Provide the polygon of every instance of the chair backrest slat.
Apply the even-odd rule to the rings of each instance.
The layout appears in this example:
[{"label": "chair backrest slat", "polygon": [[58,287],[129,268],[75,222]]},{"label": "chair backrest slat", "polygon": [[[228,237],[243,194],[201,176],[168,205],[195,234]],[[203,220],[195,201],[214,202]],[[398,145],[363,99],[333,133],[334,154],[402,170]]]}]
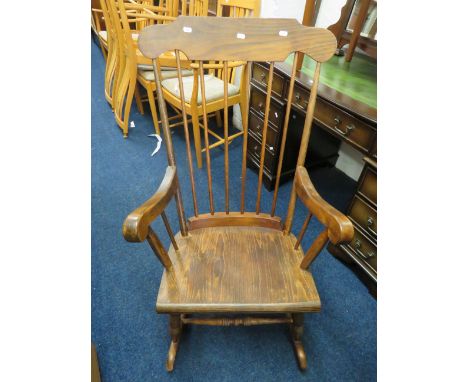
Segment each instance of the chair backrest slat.
[{"label": "chair backrest slat", "polygon": [[[307,112],[305,120],[297,162],[297,166],[302,166],[304,165],[308,147],[312,125],[319,80],[321,63],[317,62],[314,74],[312,87],[307,108]],[[293,185],[289,202],[287,215],[285,221],[285,225],[284,230],[288,235],[291,231],[292,224],[297,196],[294,185]]]},{"label": "chair backrest slat", "polygon": [[296,75],[296,71],[298,62],[298,54],[299,53],[295,52],[293,62],[291,74],[290,79],[286,109],[283,126],[282,138],[281,142],[279,155],[277,168],[275,185],[271,211],[270,215],[274,216],[276,208],[279,186],[280,181],[285,148],[288,130],[289,124],[289,120],[293,95],[294,91],[294,87]]},{"label": "chair backrest slat", "polygon": [[265,105],[263,126],[262,133],[261,151],[260,155],[259,174],[257,188],[256,210],[256,214],[260,213],[261,198],[262,184],[264,168],[265,155],[267,134],[270,106],[271,100],[272,86],[274,66],[274,62],[271,62],[269,68],[267,88],[267,92]]},{"label": "chair backrest slat", "polygon": [[[171,166],[176,166],[176,164],[173,147],[172,140],[169,129],[169,124],[167,110],[164,103],[164,107],[160,107],[160,116],[163,128],[163,133],[167,148],[167,152],[168,164]],[[177,187],[175,195],[176,204],[177,208],[180,229],[182,236],[187,236],[187,228],[184,208],[183,207],[181,192],[180,187]],[[155,77],[156,87],[156,91],[159,103],[160,106],[164,101],[161,82],[160,74],[161,72],[159,63],[157,59],[152,59],[153,66],[153,70]]]},{"label": "chair backrest slat", "polygon": [[[248,133],[248,129],[244,127],[243,141],[242,156],[241,189],[240,212],[242,215],[245,211],[245,195],[246,175],[247,153]],[[250,88],[248,85],[248,81],[250,80],[252,68],[252,63],[250,60],[245,67],[245,73],[243,77],[243,88],[244,94],[240,95],[245,98],[243,102],[244,111],[242,114],[242,122],[243,126],[248,126],[248,106],[250,103]]]},{"label": "chair backrest slat", "polygon": [[200,86],[201,90],[201,98],[203,115],[204,135],[205,143],[206,163],[207,169],[208,187],[208,191],[210,210],[210,212],[213,216],[214,212],[214,208],[213,193],[212,184],[211,163],[210,148],[208,130],[208,120],[206,106],[206,97],[205,78],[204,73],[203,60],[199,60],[199,65]]},{"label": "chair backrest slat", "polygon": [[224,60],[224,67],[223,71],[224,77],[224,117],[224,156],[225,178],[225,209],[226,213],[229,213],[229,144],[228,137],[229,133],[228,128],[228,91],[229,75],[228,62]]},{"label": "chair backrest slat", "polygon": [[[184,132],[186,144],[186,150],[188,161],[193,204],[194,210],[194,216],[198,216],[198,208],[193,167],[192,154],[191,152],[190,137],[188,125],[188,121],[185,102],[181,102],[181,107],[183,120]],[[185,96],[182,77],[182,71],[180,57],[180,51],[175,49],[175,54],[177,66],[177,72],[178,78],[180,99],[184,100]]]}]

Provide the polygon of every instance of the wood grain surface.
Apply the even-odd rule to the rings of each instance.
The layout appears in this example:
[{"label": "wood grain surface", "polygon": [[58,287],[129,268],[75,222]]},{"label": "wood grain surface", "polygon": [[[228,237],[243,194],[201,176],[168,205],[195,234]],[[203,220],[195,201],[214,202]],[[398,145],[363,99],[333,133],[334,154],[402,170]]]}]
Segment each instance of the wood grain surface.
[{"label": "wood grain surface", "polygon": [[284,61],[291,52],[298,51],[305,53],[318,62],[326,61],[334,54],[336,47],[336,39],[330,31],[320,28],[306,27],[300,24],[294,19],[233,18],[217,17],[200,17],[180,16],[172,24],[154,25],[145,28],[140,34],[138,42],[139,48],[144,55],[150,58],[156,58],[165,52],[177,49],[181,51],[191,60],[203,60]]},{"label": "wood grain surface", "polygon": [[186,238],[178,234],[176,238],[180,251],[170,248],[168,252],[173,265],[170,270],[165,270],[161,282],[156,308],[159,313],[228,312],[311,312],[320,310],[320,299],[314,282],[310,272],[301,269],[300,264],[304,255],[302,249],[294,250],[295,239],[293,235],[285,236],[280,231],[259,227],[215,227],[191,231]]}]

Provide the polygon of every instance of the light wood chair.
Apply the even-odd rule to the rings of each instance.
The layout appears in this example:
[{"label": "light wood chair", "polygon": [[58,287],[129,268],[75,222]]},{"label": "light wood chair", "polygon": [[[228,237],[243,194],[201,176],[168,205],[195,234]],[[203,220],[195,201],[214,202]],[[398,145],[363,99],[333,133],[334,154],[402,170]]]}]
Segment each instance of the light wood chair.
[{"label": "light wood chair", "polygon": [[105,25],[104,20],[103,11],[101,7],[101,0],[92,0],[91,5],[91,23],[92,29],[94,33],[98,39],[102,53],[105,59],[107,59],[107,28]]},{"label": "light wood chair", "polygon": [[[138,78],[138,67],[139,63],[148,65],[151,61],[143,57],[137,48],[136,42],[139,32],[136,26],[137,25],[150,20],[150,22],[159,21],[172,21],[174,18],[165,14],[169,11],[163,7],[141,4],[132,0],[128,1],[118,0],[105,0],[110,17],[111,29],[115,34],[116,48],[116,63],[112,85],[112,102],[116,123],[122,129],[123,135],[126,139],[128,132],[131,106],[135,95],[137,107],[140,113],[144,113],[141,96],[136,85]],[[154,98],[148,97],[153,116],[153,121],[157,120]],[[159,134],[159,128],[156,122],[155,129]],[[130,24],[136,25],[131,29]]]},{"label": "light wood chair", "polygon": [[[161,185],[153,196],[128,215],[123,225],[123,235],[128,242],[147,241],[165,269],[162,278],[156,305],[156,312],[168,314],[171,339],[166,367],[170,372],[173,368],[183,326],[188,324],[227,325],[288,324],[292,331],[293,347],[301,369],[306,368],[307,363],[302,341],[303,313],[320,311],[321,303],[309,266],[329,239],[334,243],[349,242],[353,236],[353,226],[349,220],[320,197],[303,166],[309,142],[318,87],[321,63],[331,58],[336,50],[336,40],[329,30],[302,26],[294,19],[239,19],[212,17],[180,17],[170,25],[154,25],[142,31],[138,40],[141,53],[153,60],[160,112],[169,165]],[[240,190],[229,190],[230,174],[228,135],[228,120],[224,118],[224,179],[213,179],[207,129],[204,133],[206,149],[207,193],[209,211],[204,213],[199,210],[195,176],[192,161],[186,103],[181,104],[194,216],[186,219],[171,136],[158,59],[163,52],[174,51],[179,65],[181,52],[199,65],[202,72],[206,62],[219,61],[224,68],[222,103],[225,117],[229,104],[229,77],[226,69],[231,61],[248,61],[246,71],[250,73],[253,61],[270,62],[258,179],[254,211],[246,211],[246,163],[248,147],[248,130],[244,129],[243,138]],[[279,183],[279,175],[275,186],[271,210],[261,212],[262,180],[265,158],[266,136],[271,98],[274,62],[285,60],[291,52],[295,53],[290,83],[295,83],[298,51],[317,61],[288,209],[284,224],[280,217],[275,215]],[[305,254],[300,244],[313,214],[324,227]],[[310,211],[297,239],[291,231],[296,202],[298,197]],[[283,134],[279,154],[278,175],[281,169],[293,96],[293,86],[289,86]],[[160,215],[172,243],[167,251],[150,224]],[[164,210],[174,198],[181,232],[174,235]],[[200,79],[202,116],[205,126],[208,118],[207,83],[202,75]],[[213,182],[224,182],[224,200],[221,207],[216,210],[213,189]],[[240,206],[235,209],[230,201],[231,192],[240,192]],[[181,74],[182,67],[177,65],[180,93],[183,100],[185,89]],[[248,122],[248,113],[243,113],[244,127]]]},{"label": "light wood chair", "polygon": [[[117,58],[118,68],[114,84],[116,99],[113,104],[117,124],[122,128],[124,137],[128,137],[128,128],[131,105],[135,96],[137,106],[140,113],[144,114],[143,102],[148,100],[156,134],[160,134],[159,121],[154,94],[155,88],[153,66],[151,62],[139,52],[136,41],[139,33],[137,26],[149,24],[150,25],[172,22],[175,18],[169,15],[172,8],[172,3],[167,1],[165,6],[155,6],[144,3],[138,3],[133,0],[107,0],[112,17],[116,32],[116,39],[119,45]],[[173,55],[163,55],[161,59],[165,66],[165,70],[161,71],[164,78],[171,78],[176,76],[176,71],[170,68],[175,66],[175,59]],[[146,99],[140,95],[137,83],[142,86],[146,93]],[[186,69],[182,75],[191,75],[192,71]],[[170,118],[180,118],[180,114]],[[171,126],[181,125],[181,121]],[[136,25],[133,29],[130,24]]]},{"label": "light wood chair", "polygon": [[220,17],[224,16],[240,18],[245,17],[259,17],[260,13],[260,4],[261,0],[218,0],[217,11],[217,16]]}]

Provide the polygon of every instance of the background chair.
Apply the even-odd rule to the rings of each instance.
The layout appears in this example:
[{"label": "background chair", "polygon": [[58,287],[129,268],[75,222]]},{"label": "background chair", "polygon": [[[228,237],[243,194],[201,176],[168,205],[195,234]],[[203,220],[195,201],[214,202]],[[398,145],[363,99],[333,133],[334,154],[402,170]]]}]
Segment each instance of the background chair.
[{"label": "background chair", "polygon": [[[140,33],[139,44],[142,53],[153,60],[160,112],[169,165],[164,178],[156,193],[128,216],[123,225],[123,233],[126,240],[132,242],[148,241],[155,254],[165,268],[158,294],[156,312],[168,314],[171,339],[166,366],[169,371],[173,369],[183,327],[189,324],[214,325],[233,325],[288,324],[291,328],[293,346],[300,368],[308,366],[302,341],[304,312],[319,312],[321,306],[320,299],[309,267],[328,241],[339,243],[350,241],[354,234],[351,222],[319,196],[303,166],[309,142],[319,81],[321,63],[331,58],[336,50],[336,38],[326,29],[304,27],[295,20],[273,19],[235,19],[187,17],[181,16],[174,23],[147,28]],[[180,51],[198,64],[197,70],[203,73],[207,62],[218,61],[222,68],[224,127],[224,177],[213,179],[208,131],[204,129],[209,212],[199,212],[196,187],[202,186],[195,181],[190,146],[186,102],[181,102],[191,187],[194,216],[186,219],[170,131],[166,106],[163,96],[164,89],[158,59],[167,50],[174,50],[177,63],[179,98],[185,100],[185,83],[181,77]],[[266,138],[272,89],[274,62],[285,60],[292,50],[295,54],[290,82],[294,85],[299,51],[317,61],[287,214],[283,224],[281,217],[275,215],[279,183],[279,175],[276,182],[271,209],[261,211],[262,181],[266,151]],[[229,62],[247,60],[245,79],[250,78],[251,61],[270,62],[256,196],[246,194],[246,161],[251,142],[246,127],[243,133],[242,163],[229,163],[228,127],[227,112],[229,105]],[[300,245],[312,215],[325,227],[305,253]],[[231,170],[236,164],[241,167],[240,207],[236,209],[230,199],[232,192],[229,187]],[[297,197],[307,207],[309,213],[297,238],[291,231]],[[278,169],[280,174],[285,147],[289,116],[293,98],[293,86],[289,86],[283,135],[280,147]],[[150,223],[161,216],[172,244],[167,252]],[[207,127],[208,111],[208,78],[200,75],[200,94],[203,123]],[[180,232],[174,235],[164,211],[173,198],[175,202],[179,221]],[[215,182],[224,183],[224,204],[216,210],[212,186]],[[255,203],[255,209],[248,212],[245,201],[250,197]],[[244,127],[248,122],[248,113],[242,115]],[[244,101],[248,105],[248,92]]]}]

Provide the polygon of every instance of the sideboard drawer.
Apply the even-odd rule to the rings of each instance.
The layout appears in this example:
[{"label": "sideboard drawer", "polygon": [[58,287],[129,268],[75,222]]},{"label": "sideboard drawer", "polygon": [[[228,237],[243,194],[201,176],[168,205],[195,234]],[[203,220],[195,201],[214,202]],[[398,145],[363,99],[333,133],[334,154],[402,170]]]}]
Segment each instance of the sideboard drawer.
[{"label": "sideboard drawer", "polygon": [[357,148],[364,153],[368,153],[371,149],[376,137],[376,131],[372,126],[368,125],[325,101],[323,99],[317,98],[314,116],[315,120],[329,129],[344,140]]},{"label": "sideboard drawer", "polygon": [[[249,116],[249,132],[257,138],[257,140],[261,142],[263,138],[263,127],[264,123],[262,118],[258,117],[251,109]],[[278,132],[268,123],[267,129],[266,144],[270,150],[275,150],[278,140]]]},{"label": "sideboard drawer", "polygon": [[354,236],[351,242],[347,245],[353,252],[357,254],[359,258],[363,260],[373,270],[377,273],[377,248],[375,244],[369,239],[355,226]]},{"label": "sideboard drawer", "polygon": [[305,90],[298,86],[295,86],[293,93],[293,98],[292,103],[301,110],[305,111],[306,112],[310,95],[310,91]]},{"label": "sideboard drawer", "polygon": [[349,217],[353,219],[365,232],[371,235],[375,238],[377,237],[377,211],[358,196],[355,196],[351,204],[349,211]]},{"label": "sideboard drawer", "polygon": [[358,192],[377,206],[377,173],[372,168],[366,165],[361,176],[361,180],[358,188]]},{"label": "sideboard drawer", "polygon": [[[249,132],[248,141],[248,153],[254,158],[258,165],[260,164],[261,152],[261,143],[254,135]],[[264,166],[267,171],[271,174],[273,174],[275,170],[275,149],[272,150],[267,144],[265,151]]]},{"label": "sideboard drawer", "polygon": [[[258,64],[254,64],[252,71],[252,77],[255,81],[262,88],[266,90],[268,81],[269,70]],[[284,83],[285,83],[284,79],[280,76],[274,72],[272,83],[272,93],[281,98],[283,93]]]},{"label": "sideboard drawer", "polygon": [[[269,122],[275,126],[278,130],[282,126],[283,120],[283,106],[276,101],[271,97],[270,105],[269,118]],[[263,117],[265,112],[266,94],[260,90],[252,87],[251,92],[251,106],[257,113]]]}]

